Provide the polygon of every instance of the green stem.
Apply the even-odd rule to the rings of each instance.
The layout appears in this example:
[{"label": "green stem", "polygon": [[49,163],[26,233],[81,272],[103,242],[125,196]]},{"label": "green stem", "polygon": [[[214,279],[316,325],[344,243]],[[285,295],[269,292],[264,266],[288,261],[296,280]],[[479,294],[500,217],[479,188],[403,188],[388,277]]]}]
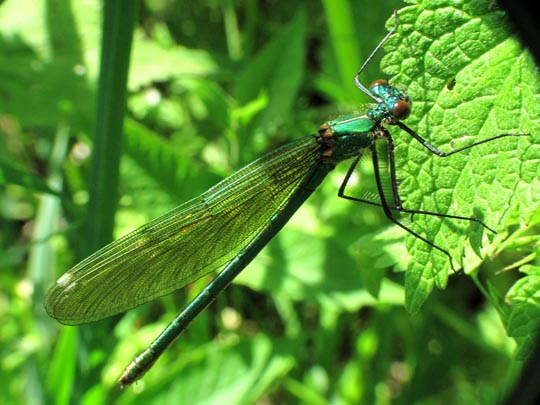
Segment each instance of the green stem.
[{"label": "green stem", "polygon": [[132,38],[138,2],[134,0],[130,1],[110,0],[104,3],[104,13],[102,47],[97,105],[96,124],[92,162],[89,185],[89,199],[87,222],[87,242],[84,251],[79,253],[85,256],[101,247],[112,239],[115,215],[117,203],[119,169],[124,117],[126,102],[126,91]]}]

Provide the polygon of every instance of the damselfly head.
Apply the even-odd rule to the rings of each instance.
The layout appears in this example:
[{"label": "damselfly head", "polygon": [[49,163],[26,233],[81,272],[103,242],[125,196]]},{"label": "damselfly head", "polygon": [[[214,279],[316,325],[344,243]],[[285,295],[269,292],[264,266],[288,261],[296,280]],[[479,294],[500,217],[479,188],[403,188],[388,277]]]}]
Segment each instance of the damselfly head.
[{"label": "damselfly head", "polygon": [[370,90],[375,97],[380,100],[379,104],[373,110],[374,116],[372,117],[391,124],[407,118],[410,114],[412,102],[407,94],[400,90],[392,86],[385,80],[376,80],[370,85]]}]

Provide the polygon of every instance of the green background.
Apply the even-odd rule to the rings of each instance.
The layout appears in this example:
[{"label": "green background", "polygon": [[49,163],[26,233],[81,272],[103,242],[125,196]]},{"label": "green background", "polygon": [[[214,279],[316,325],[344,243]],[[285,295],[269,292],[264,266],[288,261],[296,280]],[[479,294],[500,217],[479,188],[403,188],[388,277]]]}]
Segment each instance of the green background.
[{"label": "green background", "polygon": [[[106,108],[122,89],[121,82],[109,83],[109,92],[97,91],[101,36],[119,60],[112,70],[127,62],[116,30],[102,30],[102,3],[95,1],[76,2],[19,0],[0,3],[0,403],[329,403],[497,403],[506,397],[520,378],[520,370],[536,344],[540,311],[539,230],[539,79],[531,59],[514,38],[502,12],[490,1],[286,1],[143,1],[137,11],[128,85],[127,115]],[[398,31],[360,77],[364,84],[383,77],[410,94],[414,112],[405,123],[444,151],[501,133],[527,133],[531,136],[497,141],[445,159],[434,157],[402,131],[390,127],[395,142],[400,192],[407,207],[480,218],[499,232],[495,236],[477,225],[431,217],[403,218],[423,235],[448,250],[464,272],[454,275],[446,258],[390,225],[379,209],[336,198],[347,164],[338,167],[278,236],[237,279],[185,332],[137,385],[120,391],[115,382],[125,367],[210,280],[208,276],[182,290],[122,315],[79,327],[63,327],[45,314],[42,300],[50,284],[109,237],[107,227],[94,232],[90,226],[115,221],[115,238],[202,192],[238,168],[291,139],[315,132],[320,124],[339,115],[365,111],[370,100],[351,84],[353,75],[388,30],[393,9],[398,9]],[[114,171],[98,176],[90,161],[99,150],[118,151],[122,147],[118,193]],[[95,114],[100,108],[119,124],[125,117],[123,139],[108,137],[97,146],[93,140],[104,125]],[[371,162],[365,158],[351,186],[358,193],[373,190]],[[127,7],[111,27],[130,23]],[[86,212],[89,193],[99,193],[98,204]]]}]

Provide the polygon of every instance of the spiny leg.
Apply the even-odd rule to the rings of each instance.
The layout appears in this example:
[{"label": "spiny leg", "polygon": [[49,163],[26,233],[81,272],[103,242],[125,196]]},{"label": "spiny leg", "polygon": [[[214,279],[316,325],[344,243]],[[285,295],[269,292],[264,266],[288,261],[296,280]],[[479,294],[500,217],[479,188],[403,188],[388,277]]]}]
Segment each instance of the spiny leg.
[{"label": "spiny leg", "polygon": [[351,177],[359,162],[362,156],[360,152],[354,159],[349,168],[342,182],[338,191],[338,197],[357,202],[363,203],[380,207],[383,205],[381,204],[367,199],[359,198],[354,196],[350,196],[345,194],[345,190],[349,182]]},{"label": "spiny leg", "polygon": [[[376,183],[382,205],[383,211],[389,220],[433,248],[443,253],[448,257],[452,270],[456,272],[452,257],[448,251],[440,247],[411,229],[394,217],[392,210],[387,203],[381,178],[379,157],[376,146],[374,142],[371,147],[374,170]],[[379,140],[388,142],[388,152],[390,165],[389,168],[391,175],[391,179],[395,181],[395,167],[393,159],[389,157],[393,155],[393,144],[392,139],[389,133],[384,129],[381,131],[383,135]],[[417,213],[445,217],[454,217],[449,215],[429,212],[419,212],[416,210],[408,210],[395,208],[396,210],[402,212]],[[394,200],[399,200],[399,196],[394,196]],[[392,188],[392,191],[397,190],[397,186]]]},{"label": "spiny leg", "polygon": [[[419,214],[459,220],[464,220],[477,223],[493,233],[498,233],[478,218],[473,217],[454,215],[422,210],[408,209],[403,207],[401,201],[398,190],[398,184],[395,167],[394,148],[394,143],[389,133],[386,133],[385,137],[377,139],[379,142],[386,141],[388,145],[388,157],[392,195],[394,206],[386,204],[390,210],[394,210],[403,213],[407,213],[413,215]],[[359,162],[362,155],[358,154],[355,158],[348,170],[342,182],[338,192],[338,197],[357,202],[378,206],[384,208],[384,204],[346,194],[346,188],[353,173]]]},{"label": "spiny leg", "polygon": [[428,142],[413,130],[403,123],[397,120],[394,124],[405,131],[409,134],[423,146],[431,152],[439,157],[447,157],[482,144],[496,140],[504,137],[519,136],[530,136],[530,134],[501,134],[485,139],[476,142],[457,149],[453,150],[449,152],[443,152]]},{"label": "spiny leg", "polygon": [[[346,188],[352,174],[361,158],[361,154],[356,157],[349,168],[338,192],[339,197],[358,202],[382,207],[388,219],[428,245],[440,251],[448,257],[452,268],[455,271],[453,260],[449,252],[423,237],[399,221],[394,215],[393,211],[415,215],[417,214],[435,216],[443,218],[471,221],[479,224],[491,232],[496,233],[493,229],[488,226],[478,219],[473,217],[446,214],[428,211],[407,209],[402,206],[398,191],[398,184],[396,176],[393,141],[389,133],[384,129],[376,139],[371,149],[377,187],[381,203],[359,198],[346,194]],[[387,148],[388,170],[390,174],[391,190],[393,206],[386,198],[381,173],[381,163],[379,154],[376,148],[376,142],[386,142]]]}]

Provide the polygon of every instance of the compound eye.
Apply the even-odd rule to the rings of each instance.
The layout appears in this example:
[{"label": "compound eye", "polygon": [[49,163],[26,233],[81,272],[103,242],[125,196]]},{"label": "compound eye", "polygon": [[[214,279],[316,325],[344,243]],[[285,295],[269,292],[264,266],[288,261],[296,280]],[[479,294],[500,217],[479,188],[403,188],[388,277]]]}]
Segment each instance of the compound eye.
[{"label": "compound eye", "polygon": [[383,79],[378,79],[380,80],[376,80],[370,85],[370,89],[373,89],[374,87],[381,86],[388,86],[388,82],[387,81]]},{"label": "compound eye", "polygon": [[399,100],[393,105],[392,112],[393,115],[396,119],[401,120],[406,119],[409,115],[411,110],[409,101],[404,100]]}]

